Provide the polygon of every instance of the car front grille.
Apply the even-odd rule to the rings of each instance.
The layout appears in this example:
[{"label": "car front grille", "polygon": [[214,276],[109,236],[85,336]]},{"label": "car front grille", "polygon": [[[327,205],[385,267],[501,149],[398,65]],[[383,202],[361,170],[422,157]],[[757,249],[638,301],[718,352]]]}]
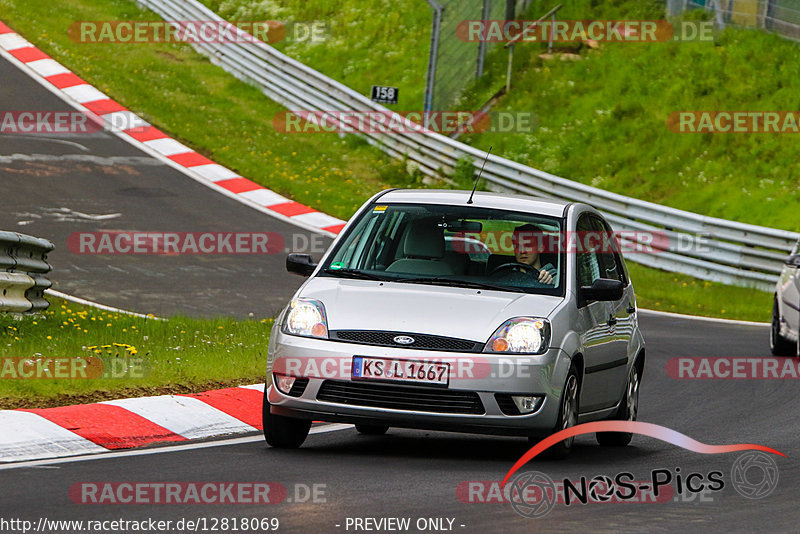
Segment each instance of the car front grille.
[{"label": "car front grille", "polygon": [[[449,352],[482,352],[485,343],[468,340],[423,334],[383,331],[344,330],[329,331],[331,340],[369,345],[388,346],[426,350],[435,350]],[[403,344],[393,341],[398,335],[413,338],[413,343]]]},{"label": "car front grille", "polygon": [[485,410],[478,394],[474,392],[449,390],[435,388],[392,385],[361,382],[349,382],[325,380],[317,393],[317,400],[341,404],[402,410],[438,413],[467,414],[484,415]]}]

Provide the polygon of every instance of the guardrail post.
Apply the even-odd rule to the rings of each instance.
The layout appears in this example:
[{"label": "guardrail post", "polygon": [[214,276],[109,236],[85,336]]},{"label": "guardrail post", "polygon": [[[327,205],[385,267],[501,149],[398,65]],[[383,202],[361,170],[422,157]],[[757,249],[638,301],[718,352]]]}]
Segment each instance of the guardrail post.
[{"label": "guardrail post", "polygon": [[443,6],[434,0],[427,0],[434,11],[431,35],[431,43],[429,60],[428,65],[423,107],[424,113],[423,124],[426,129],[429,127],[430,114],[432,110],[433,101],[433,95],[435,84],[435,79],[438,57],[439,41],[441,26]]},{"label": "guardrail post", "polygon": [[509,46],[508,64],[507,68],[506,89],[506,94],[509,94],[511,86],[511,79],[512,75],[513,61],[514,45]]},{"label": "guardrail post", "polygon": [[516,19],[516,0],[506,0],[505,19],[508,20]]},{"label": "guardrail post", "polygon": [[[483,75],[486,47],[486,43],[485,39],[481,38],[478,43],[478,52],[476,68],[476,79],[479,78]],[[481,19],[484,23],[490,18],[489,2],[492,0],[483,0]]]},{"label": "guardrail post", "polygon": [[722,30],[725,28],[724,15],[722,7],[720,0],[712,0],[709,5],[715,12],[716,20],[719,29]]},{"label": "guardrail post", "polygon": [[764,8],[761,23],[761,27],[766,30],[768,27],[768,21],[771,17],[772,9],[774,0],[764,0]]}]

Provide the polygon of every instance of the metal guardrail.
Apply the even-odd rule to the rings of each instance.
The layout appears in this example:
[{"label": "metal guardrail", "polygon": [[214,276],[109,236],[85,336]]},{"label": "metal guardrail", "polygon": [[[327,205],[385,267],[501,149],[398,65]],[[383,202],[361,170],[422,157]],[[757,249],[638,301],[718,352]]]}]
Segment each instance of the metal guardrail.
[{"label": "metal guardrail", "polygon": [[47,240],[13,232],[0,231],[0,312],[29,312],[46,310],[50,303],[44,298],[44,291],[51,287],[52,283],[45,275],[52,269],[47,260],[47,254],[55,248],[54,244]]},{"label": "metal guardrail", "polygon": [[[687,251],[669,249],[657,254],[634,254],[629,259],[651,267],[688,274],[702,279],[772,291],[782,266],[782,261],[800,237],[798,233],[709,217],[609,192],[553,175],[494,155],[489,155],[483,175],[492,190],[589,203],[602,211],[617,230],[666,232],[671,239],[687,241],[703,236],[703,245]],[[387,115],[392,112],[342,84],[260,42],[235,43],[194,43],[193,47],[239,79],[255,84],[271,99],[294,111],[372,111]],[[386,133],[367,130],[359,131],[369,142],[395,157],[407,157],[426,175],[437,178],[452,173],[459,159],[471,158],[477,171],[486,156],[485,152],[421,127],[419,131]],[[168,21],[193,20],[224,20],[196,0],[137,0]],[[244,33],[232,27],[232,31]]]}]

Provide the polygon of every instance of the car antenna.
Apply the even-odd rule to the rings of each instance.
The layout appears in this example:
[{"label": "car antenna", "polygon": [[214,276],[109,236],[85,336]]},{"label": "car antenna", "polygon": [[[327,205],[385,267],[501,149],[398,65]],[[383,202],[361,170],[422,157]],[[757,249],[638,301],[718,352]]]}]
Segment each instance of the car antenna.
[{"label": "car antenna", "polygon": [[473,197],[482,174],[484,168],[489,156],[493,146],[490,146],[485,158],[482,166],[476,179],[473,189],[469,198],[466,204],[473,204]]}]

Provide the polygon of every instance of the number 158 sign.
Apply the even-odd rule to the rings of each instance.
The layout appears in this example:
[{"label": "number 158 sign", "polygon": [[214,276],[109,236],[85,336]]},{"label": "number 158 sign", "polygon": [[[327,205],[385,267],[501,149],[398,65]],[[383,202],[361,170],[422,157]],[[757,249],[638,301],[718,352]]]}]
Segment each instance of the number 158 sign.
[{"label": "number 158 sign", "polygon": [[378,103],[393,104],[397,104],[399,89],[394,87],[372,85],[371,100]]}]

